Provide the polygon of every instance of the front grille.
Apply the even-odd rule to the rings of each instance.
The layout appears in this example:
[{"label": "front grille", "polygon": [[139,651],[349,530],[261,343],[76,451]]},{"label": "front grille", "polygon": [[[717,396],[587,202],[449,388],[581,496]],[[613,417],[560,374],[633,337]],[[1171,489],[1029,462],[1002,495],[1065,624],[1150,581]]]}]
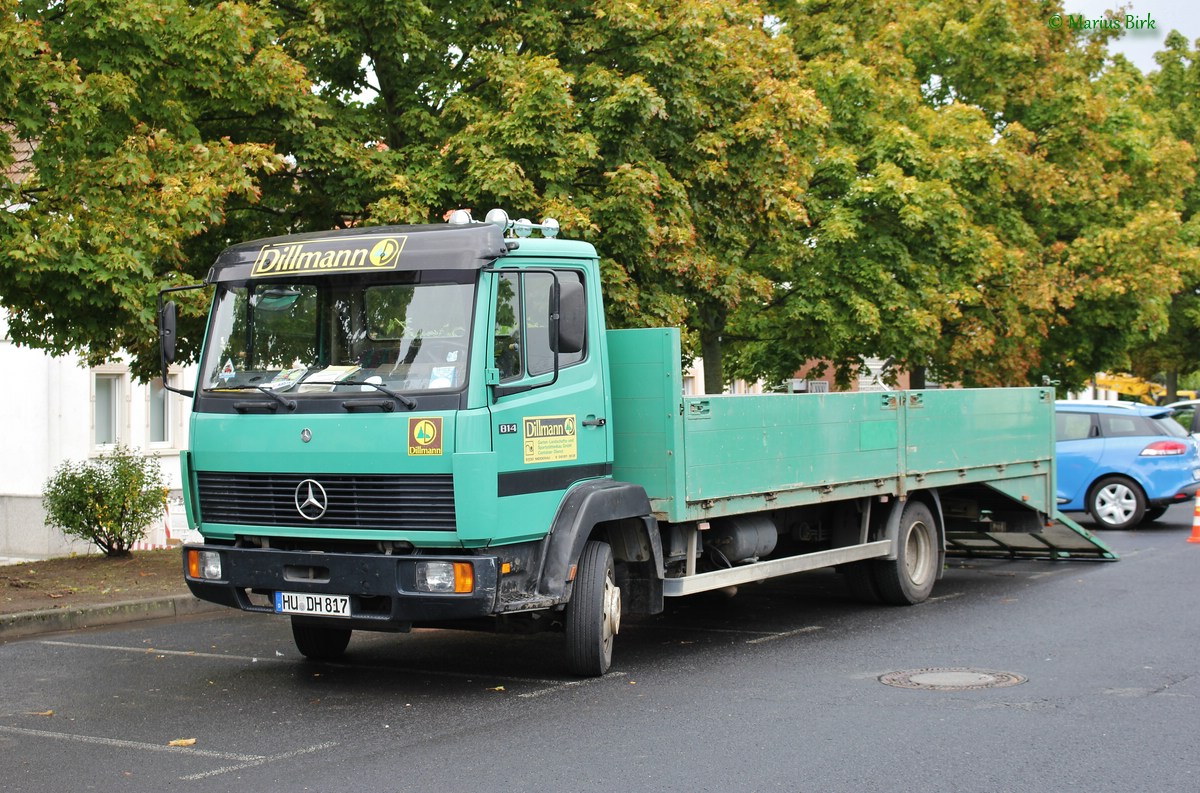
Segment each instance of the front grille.
[{"label": "front grille", "polygon": [[[197,472],[201,518],[206,522],[277,527],[386,530],[391,531],[455,531],[455,516],[452,475],[314,475],[213,472]],[[307,479],[319,484],[325,494],[325,511],[316,521],[305,518],[297,509],[297,490]],[[306,485],[299,500],[304,501],[308,493]],[[316,511],[310,504],[309,514]]]}]

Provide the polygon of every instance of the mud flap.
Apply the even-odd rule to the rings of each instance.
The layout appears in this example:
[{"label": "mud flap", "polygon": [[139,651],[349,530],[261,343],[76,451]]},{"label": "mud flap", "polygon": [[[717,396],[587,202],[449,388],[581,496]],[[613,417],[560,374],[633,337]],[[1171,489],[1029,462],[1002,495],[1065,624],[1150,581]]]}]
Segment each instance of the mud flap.
[{"label": "mud flap", "polygon": [[950,557],[1070,560],[1117,561],[1119,556],[1096,536],[1061,513],[1055,511],[1054,518],[1038,531],[1016,531],[992,532],[955,530],[946,532],[946,555]]}]

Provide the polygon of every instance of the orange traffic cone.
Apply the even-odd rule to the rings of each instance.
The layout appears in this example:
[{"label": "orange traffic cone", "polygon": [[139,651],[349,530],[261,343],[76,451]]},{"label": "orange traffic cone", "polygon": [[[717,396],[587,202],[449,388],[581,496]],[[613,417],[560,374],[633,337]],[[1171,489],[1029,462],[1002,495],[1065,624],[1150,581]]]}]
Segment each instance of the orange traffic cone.
[{"label": "orange traffic cone", "polygon": [[1194,514],[1191,534],[1187,541],[1190,543],[1200,543],[1200,493],[1197,493],[1194,508]]}]

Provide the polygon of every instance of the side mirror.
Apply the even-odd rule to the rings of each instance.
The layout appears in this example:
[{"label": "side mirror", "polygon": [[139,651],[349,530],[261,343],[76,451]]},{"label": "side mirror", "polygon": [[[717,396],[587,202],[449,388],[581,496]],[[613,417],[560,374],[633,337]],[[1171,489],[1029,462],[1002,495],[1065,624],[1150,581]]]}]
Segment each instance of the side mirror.
[{"label": "side mirror", "polygon": [[176,330],[177,324],[176,305],[173,301],[169,301],[159,308],[159,321],[160,361],[164,381],[166,381],[169,367],[175,361],[176,353]]},{"label": "side mirror", "polygon": [[552,341],[556,341],[554,351],[561,354],[572,354],[581,352],[584,348],[586,327],[586,299],[583,285],[579,282],[564,280],[558,282],[559,290],[558,331],[552,337]]}]

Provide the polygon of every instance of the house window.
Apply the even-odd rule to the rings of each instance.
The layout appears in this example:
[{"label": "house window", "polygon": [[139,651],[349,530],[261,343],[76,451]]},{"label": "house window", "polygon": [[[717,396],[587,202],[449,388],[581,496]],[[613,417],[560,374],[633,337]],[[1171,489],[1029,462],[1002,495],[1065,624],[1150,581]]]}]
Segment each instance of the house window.
[{"label": "house window", "polygon": [[169,445],[172,441],[171,425],[172,419],[170,392],[164,389],[162,379],[154,379],[149,386],[149,407],[148,411],[149,423],[148,437],[151,444],[162,445]]},{"label": "house window", "polygon": [[95,373],[94,378],[93,423],[94,429],[94,445],[99,446],[113,446],[121,440],[119,431],[120,423],[123,376],[118,374]]}]

